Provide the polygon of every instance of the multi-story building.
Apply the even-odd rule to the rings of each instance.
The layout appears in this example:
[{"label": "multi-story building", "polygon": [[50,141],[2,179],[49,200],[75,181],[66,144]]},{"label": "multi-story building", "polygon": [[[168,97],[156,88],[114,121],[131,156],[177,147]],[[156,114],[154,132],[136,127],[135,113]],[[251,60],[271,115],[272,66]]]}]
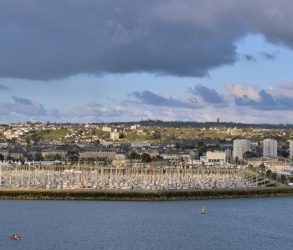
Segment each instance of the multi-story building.
[{"label": "multi-story building", "polygon": [[79,155],[81,160],[82,159],[93,159],[102,158],[115,159],[116,155],[116,151],[112,150],[106,150],[90,148],[91,149],[86,149],[80,150]]},{"label": "multi-story building", "polygon": [[13,150],[9,150],[9,156],[14,160],[22,160],[24,157],[24,152],[22,150],[14,149]]},{"label": "multi-story building", "polygon": [[278,144],[276,140],[272,139],[265,139],[263,142],[263,156],[266,157],[277,157],[277,150]]},{"label": "multi-story building", "polygon": [[2,155],[4,159],[8,159],[7,158],[9,155],[9,150],[7,149],[0,149],[0,155]]},{"label": "multi-story building", "polygon": [[244,159],[243,158],[243,154],[246,152],[251,151],[251,149],[250,144],[251,144],[250,140],[246,139],[237,139],[233,141],[233,159],[237,158],[236,157],[240,160]]},{"label": "multi-story building", "polygon": [[289,144],[289,156],[292,161],[293,155],[293,140],[288,140]]},{"label": "multi-story building", "polygon": [[191,160],[191,155],[187,153],[182,152],[178,153],[172,152],[174,153],[163,153],[159,155],[165,160],[174,161],[183,161],[187,162]]},{"label": "multi-story building", "polygon": [[59,158],[62,159],[66,159],[68,153],[67,150],[57,149],[46,149],[48,150],[43,150],[42,153],[42,157],[47,160]]}]

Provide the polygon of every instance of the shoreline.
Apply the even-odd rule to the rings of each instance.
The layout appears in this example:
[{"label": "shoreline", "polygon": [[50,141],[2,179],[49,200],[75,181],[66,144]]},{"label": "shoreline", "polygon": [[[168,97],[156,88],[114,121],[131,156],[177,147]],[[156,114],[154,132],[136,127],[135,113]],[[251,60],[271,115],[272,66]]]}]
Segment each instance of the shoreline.
[{"label": "shoreline", "polygon": [[277,197],[288,196],[293,196],[293,187],[268,187],[266,188],[226,189],[193,190],[160,190],[156,191],[152,190],[147,191],[136,191],[114,190],[109,190],[105,191],[99,190],[46,190],[24,189],[0,189],[0,200],[76,200],[109,201],[163,201],[186,200],[224,199],[239,198]]}]

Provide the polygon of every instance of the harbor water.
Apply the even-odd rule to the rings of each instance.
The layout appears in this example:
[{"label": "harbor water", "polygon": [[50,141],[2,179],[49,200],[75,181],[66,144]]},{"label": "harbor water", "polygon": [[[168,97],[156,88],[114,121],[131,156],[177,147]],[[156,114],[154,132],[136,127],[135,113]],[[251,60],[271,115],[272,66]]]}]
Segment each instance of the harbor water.
[{"label": "harbor water", "polygon": [[[293,245],[293,197],[278,198],[238,199],[192,201],[142,202],[74,201],[0,201],[0,249],[7,250],[11,249],[15,250],[20,249],[36,250],[59,249],[63,250],[76,249],[94,250],[99,249],[190,249],[292,249]],[[8,237],[16,232],[22,237],[20,241],[13,241]],[[205,206],[205,214],[200,214],[200,209]]]}]

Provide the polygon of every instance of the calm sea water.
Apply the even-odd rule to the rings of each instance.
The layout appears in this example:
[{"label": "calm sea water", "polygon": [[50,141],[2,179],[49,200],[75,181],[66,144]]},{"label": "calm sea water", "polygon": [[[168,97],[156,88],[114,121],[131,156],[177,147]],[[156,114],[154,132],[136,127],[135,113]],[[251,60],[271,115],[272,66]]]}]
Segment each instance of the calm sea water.
[{"label": "calm sea water", "polygon": [[[220,200],[160,202],[125,202],[73,201],[0,201],[0,250],[13,249],[43,250],[52,249],[87,249],[136,249],[242,249],[293,249],[293,198],[264,198],[262,199],[242,199]],[[15,232],[19,233],[22,237],[22,241],[11,241],[8,236]],[[206,214],[201,216],[199,212],[202,205],[206,206]]]}]

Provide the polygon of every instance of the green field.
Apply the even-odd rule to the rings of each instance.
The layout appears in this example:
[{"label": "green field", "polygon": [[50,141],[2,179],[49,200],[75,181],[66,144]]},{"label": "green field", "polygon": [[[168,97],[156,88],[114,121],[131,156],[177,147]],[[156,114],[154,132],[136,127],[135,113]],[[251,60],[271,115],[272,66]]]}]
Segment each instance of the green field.
[{"label": "green field", "polygon": [[62,138],[66,136],[69,132],[67,130],[63,129],[59,129],[57,130],[42,130],[33,132],[28,134],[27,136],[30,140],[31,139],[35,137],[36,137],[40,139],[47,140],[57,140]]}]

